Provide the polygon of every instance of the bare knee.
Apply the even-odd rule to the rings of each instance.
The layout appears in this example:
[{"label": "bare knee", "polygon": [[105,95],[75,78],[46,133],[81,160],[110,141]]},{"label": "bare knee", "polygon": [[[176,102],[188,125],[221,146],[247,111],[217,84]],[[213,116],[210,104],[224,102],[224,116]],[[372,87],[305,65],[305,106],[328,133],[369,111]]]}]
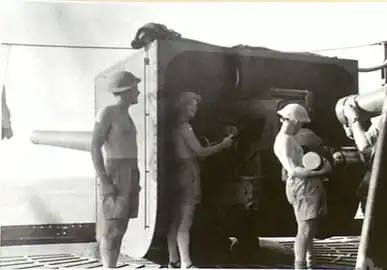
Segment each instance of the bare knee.
[{"label": "bare knee", "polygon": [[106,248],[109,249],[114,249],[120,244],[123,237],[126,231],[128,225],[128,221],[126,220],[122,220],[114,219],[116,220],[111,220],[105,221],[103,232],[103,237],[105,241]]},{"label": "bare knee", "polygon": [[176,218],[178,217],[174,217],[173,216],[174,220],[170,225],[168,229],[168,237],[170,237],[175,238],[177,234],[179,226],[180,219]]},{"label": "bare knee", "polygon": [[315,220],[313,219],[309,220],[303,221],[298,222],[298,230],[297,235],[298,237],[302,237],[303,239],[308,240],[313,239],[315,231]]},{"label": "bare knee", "polygon": [[188,206],[183,206],[181,209],[181,217],[178,228],[178,232],[189,232],[191,228],[193,221],[195,209],[195,206],[193,205],[186,205]]}]

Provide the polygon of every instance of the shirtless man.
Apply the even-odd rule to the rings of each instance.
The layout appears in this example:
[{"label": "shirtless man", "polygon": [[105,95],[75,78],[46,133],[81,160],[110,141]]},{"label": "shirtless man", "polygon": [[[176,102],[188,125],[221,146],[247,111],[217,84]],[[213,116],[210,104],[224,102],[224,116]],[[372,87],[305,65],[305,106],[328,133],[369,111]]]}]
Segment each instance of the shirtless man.
[{"label": "shirtless man", "polygon": [[362,122],[360,118],[359,108],[357,106],[356,102],[353,100],[346,103],[344,109],[344,114],[347,119],[348,125],[344,126],[347,137],[354,141],[359,152],[363,155],[366,166],[366,172],[358,191],[358,195],[361,201],[361,206],[363,213],[365,213],[365,209],[372,167],[372,163],[376,148],[376,143],[379,136],[381,126],[383,119],[383,115],[379,116],[371,125],[367,130],[363,127]]},{"label": "shirtless man", "polygon": [[[205,157],[216,153],[231,146],[233,142],[232,135],[228,136],[220,143],[216,145],[207,147],[203,147],[198,140],[189,122],[195,115],[197,111],[197,105],[202,100],[200,96],[192,92],[183,92],[180,96],[177,106],[178,110],[176,127],[173,136],[174,151],[177,158],[174,181],[174,197],[172,222],[167,236],[169,256],[169,268],[194,268],[189,254],[190,236],[190,230],[193,220],[195,207],[201,200],[200,169],[198,161],[198,157]],[[179,257],[180,252],[181,264]]]},{"label": "shirtless man", "polygon": [[[108,83],[108,91],[112,93],[116,98],[116,103],[102,109],[97,116],[93,132],[91,150],[92,159],[99,181],[99,191],[102,202],[102,212],[103,216],[102,233],[100,245],[100,250],[103,266],[107,268],[115,268],[119,257],[122,239],[127,229],[128,223],[131,218],[136,218],[138,214],[139,182],[139,173],[137,159],[136,127],[128,111],[130,106],[137,103],[139,94],[138,85],[141,80],[128,71],[120,71],[111,76]],[[104,147],[105,157],[103,156],[102,147]]]},{"label": "shirtless man", "polygon": [[289,104],[277,113],[281,116],[282,126],[275,140],[274,147],[274,152],[280,162],[286,171],[288,177],[286,181],[286,195],[289,202],[293,207],[298,227],[294,245],[295,259],[295,269],[300,269],[312,267],[313,259],[313,241],[316,231],[318,217],[326,213],[324,201],[323,182],[323,175],[331,171],[331,166],[325,159],[321,169],[314,171],[307,170],[302,165],[302,158],[304,154],[302,147],[298,144],[295,136],[304,123],[309,123],[310,121],[307,111],[301,105],[295,104]]}]

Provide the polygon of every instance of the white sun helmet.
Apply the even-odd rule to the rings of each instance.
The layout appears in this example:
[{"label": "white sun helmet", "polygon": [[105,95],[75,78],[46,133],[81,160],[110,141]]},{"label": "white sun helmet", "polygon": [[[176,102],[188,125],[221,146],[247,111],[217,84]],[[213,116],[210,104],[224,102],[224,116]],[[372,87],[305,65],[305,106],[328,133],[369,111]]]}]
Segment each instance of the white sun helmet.
[{"label": "white sun helmet", "polygon": [[308,113],[304,107],[298,104],[292,103],[287,105],[276,113],[278,113],[278,114],[284,118],[288,119],[293,120],[304,123],[308,123],[311,122],[310,117],[309,119]]}]

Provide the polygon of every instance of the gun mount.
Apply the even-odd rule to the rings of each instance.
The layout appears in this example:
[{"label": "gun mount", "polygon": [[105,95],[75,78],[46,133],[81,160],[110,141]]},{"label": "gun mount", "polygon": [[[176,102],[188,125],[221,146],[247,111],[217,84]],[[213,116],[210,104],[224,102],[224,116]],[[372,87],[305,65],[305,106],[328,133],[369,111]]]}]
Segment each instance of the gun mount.
[{"label": "gun mount", "polygon": [[[193,252],[210,253],[219,242],[228,242],[228,237],[234,236],[250,245],[259,236],[294,236],[296,228],[293,212],[286,199],[284,183],[281,179],[281,167],[273,152],[273,143],[280,125],[276,112],[281,106],[295,102],[302,104],[309,110],[313,123],[307,127],[323,139],[324,143],[351,158],[351,166],[340,166],[327,183],[327,192],[329,213],[324,219],[323,231],[319,232],[320,237],[350,234],[358,204],[355,192],[360,180],[357,156],[352,149],[340,149],[349,142],[336,118],[334,108],[339,97],[357,94],[358,61],[325,57],[312,54],[288,53],[259,48],[242,47],[228,48],[183,39],[179,40],[156,41],[120,62],[98,74],[95,80],[95,111],[110,104],[115,100],[106,90],[106,78],[113,72],[124,69],[129,70],[144,80],[139,86],[141,93],[139,102],[130,113],[138,130],[139,167],[141,174],[141,187],[139,217],[130,222],[128,231],[123,243],[123,252],[134,258],[147,256],[149,250],[163,246],[168,225],[170,202],[169,186],[173,165],[169,157],[171,153],[171,130],[169,126],[174,116],[173,101],[182,91],[192,91],[202,95],[202,100],[197,115],[191,123],[198,136],[206,138],[207,143],[221,140],[231,125],[239,131],[234,147],[201,161],[203,199],[197,210],[197,218],[193,226]],[[31,139],[33,143],[83,151],[90,151],[91,132],[35,131]]]}]

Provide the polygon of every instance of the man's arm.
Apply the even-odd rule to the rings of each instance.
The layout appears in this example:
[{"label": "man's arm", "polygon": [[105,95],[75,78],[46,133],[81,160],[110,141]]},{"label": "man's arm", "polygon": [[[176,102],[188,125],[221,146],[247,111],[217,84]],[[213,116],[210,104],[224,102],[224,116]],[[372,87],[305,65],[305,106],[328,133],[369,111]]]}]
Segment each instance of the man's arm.
[{"label": "man's arm", "polygon": [[291,155],[291,151],[295,150],[292,148],[295,147],[288,139],[285,143],[284,152],[285,150],[284,155],[279,155],[280,157],[279,158],[282,165],[287,171],[288,177],[310,178],[321,176],[327,173],[332,169],[330,164],[329,162],[325,162],[320,170],[313,171],[305,168],[296,163],[292,154]]},{"label": "man's arm", "polygon": [[385,116],[380,116],[378,120],[372,124],[365,134],[367,140],[369,145],[372,147],[375,146],[378,139],[380,133],[380,129],[382,124],[382,120],[384,117]]},{"label": "man's arm", "polygon": [[108,108],[101,110],[97,116],[92,135],[91,147],[91,151],[92,161],[98,177],[102,183],[106,188],[107,193],[113,192],[112,184],[107,177],[106,171],[105,169],[102,151],[102,147],[107,138],[111,123],[109,112]]},{"label": "man's arm", "polygon": [[321,169],[319,170],[308,170],[303,167],[297,166],[299,167],[295,167],[293,171],[288,175],[302,178],[310,178],[322,176],[332,171],[332,167],[328,160],[327,161],[324,157],[323,160],[323,164]]},{"label": "man's arm", "polygon": [[201,145],[193,131],[191,126],[187,123],[181,127],[180,133],[184,140],[187,144],[190,149],[198,156],[201,157],[205,157],[211,155],[220,151],[232,145],[232,141],[231,136],[227,137],[220,143],[213,146],[205,147]]},{"label": "man's arm", "polygon": [[[354,140],[356,145],[360,152],[364,152],[365,151],[369,148],[373,146],[373,142],[368,138],[367,133],[364,128],[359,121],[355,120],[352,124],[352,128]],[[370,132],[375,133],[375,131],[369,130]],[[372,126],[369,128],[373,128]]]},{"label": "man's arm", "polygon": [[353,138],[357,147],[360,152],[364,152],[375,145],[379,134],[379,128],[380,120],[376,123],[372,124],[370,128],[366,131],[359,120],[359,110],[356,105],[356,103],[347,103],[344,109],[344,113],[350,125],[353,134]]}]

